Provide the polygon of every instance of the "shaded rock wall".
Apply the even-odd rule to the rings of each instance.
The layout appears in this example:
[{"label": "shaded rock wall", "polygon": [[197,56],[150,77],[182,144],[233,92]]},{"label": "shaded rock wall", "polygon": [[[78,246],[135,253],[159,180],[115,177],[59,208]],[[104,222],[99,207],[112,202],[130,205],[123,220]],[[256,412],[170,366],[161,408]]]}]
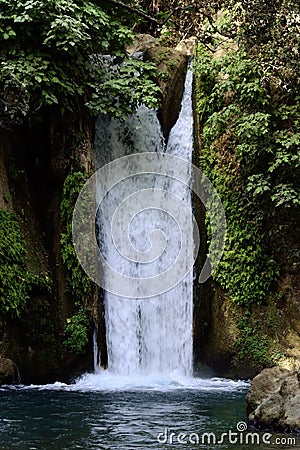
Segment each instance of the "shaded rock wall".
[{"label": "shaded rock wall", "polygon": [[[22,382],[48,382],[68,377],[72,374],[92,367],[90,345],[85,354],[78,358],[67,353],[63,345],[65,320],[72,314],[73,303],[68,292],[65,269],[61,258],[60,239],[63,226],[60,215],[60,206],[63,182],[74,160],[85,172],[90,173],[93,167],[93,148],[92,143],[93,123],[80,117],[61,117],[51,113],[38,125],[2,133],[0,152],[0,207],[12,211],[16,216],[26,242],[26,263],[28,270],[35,274],[46,273],[52,281],[52,293],[46,293],[34,288],[19,318],[8,313],[0,315],[0,355],[11,359],[19,368]],[[90,303],[94,300],[88,299]]]},{"label": "shaded rock wall", "polygon": [[16,367],[13,362],[9,359],[4,358],[0,357],[0,385],[5,384],[9,384],[14,383],[18,381],[18,375],[17,377]]}]

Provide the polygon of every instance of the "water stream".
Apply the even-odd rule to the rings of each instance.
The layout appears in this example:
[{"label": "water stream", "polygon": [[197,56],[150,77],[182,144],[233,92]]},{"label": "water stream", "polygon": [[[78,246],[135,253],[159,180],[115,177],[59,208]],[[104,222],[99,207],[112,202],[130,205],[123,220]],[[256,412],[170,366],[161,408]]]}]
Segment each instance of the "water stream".
[{"label": "water stream", "polygon": [[251,450],[300,449],[299,439],[294,445],[286,440],[292,436],[272,434],[269,444],[263,442],[264,432],[259,433],[259,442],[245,444],[247,431],[233,436],[238,438],[237,443],[229,443],[228,436],[222,440],[222,433],[237,433],[237,426],[241,427],[246,422],[245,405],[246,383],[214,379],[195,383],[193,387],[144,388],[127,386],[123,389],[114,387],[112,382],[102,385],[102,390],[98,390],[93,383],[88,389],[87,379],[81,384],[67,386],[60,383],[52,385],[11,388],[0,388],[0,450],[48,450],[54,448],[60,450],[173,450],[195,449],[208,450]]},{"label": "water stream", "polygon": [[[105,257],[118,272],[131,276],[148,278],[168,269],[176,259],[181,243],[181,232],[175,219],[168,211],[169,207],[167,195],[171,193],[187,205],[190,210],[190,217],[186,217],[185,230],[192,229],[191,193],[186,186],[173,178],[169,178],[157,173],[149,173],[124,179],[107,194],[99,209],[98,222],[99,235],[98,239],[100,247]],[[188,376],[192,375],[192,287],[193,279],[191,270],[184,279],[172,289],[150,298],[128,298],[105,292],[105,315],[107,331],[108,367],[112,374],[123,376],[150,375],[169,375],[175,372]],[[188,70],[180,115],[170,134],[167,147],[165,147],[160,124],[155,113],[141,105],[136,114],[123,123],[103,117],[98,120],[96,131],[96,153],[97,169],[110,161],[124,156],[142,152],[163,152],[183,158],[190,162],[192,157],[193,144],[192,73]],[[147,188],[166,193],[156,208],[143,209],[131,220],[129,231],[132,245],[140,251],[148,251],[149,237],[154,230],[161,230],[166,238],[167,244],[165,252],[160,257],[147,264],[139,264],[122,257],[116,248],[111,236],[111,226],[113,215],[120,202],[137,192],[141,192]],[[118,219],[121,226],[126,220],[126,209]]]}]

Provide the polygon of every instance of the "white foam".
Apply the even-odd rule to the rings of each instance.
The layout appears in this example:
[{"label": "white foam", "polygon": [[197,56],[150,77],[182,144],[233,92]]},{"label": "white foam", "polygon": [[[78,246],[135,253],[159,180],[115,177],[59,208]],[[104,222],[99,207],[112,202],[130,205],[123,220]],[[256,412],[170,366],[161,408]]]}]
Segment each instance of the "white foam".
[{"label": "white foam", "polygon": [[196,378],[184,377],[177,373],[170,374],[169,376],[163,376],[159,374],[154,374],[146,376],[121,376],[115,375],[106,370],[96,374],[86,374],[81,377],[73,384],[68,384],[57,382],[52,384],[23,386],[23,389],[56,390],[69,391],[97,392],[98,391],[137,391],[154,390],[161,391],[184,390],[192,390],[212,392],[224,392],[245,391],[249,386],[250,382],[242,380],[235,380],[215,377],[213,378]]}]

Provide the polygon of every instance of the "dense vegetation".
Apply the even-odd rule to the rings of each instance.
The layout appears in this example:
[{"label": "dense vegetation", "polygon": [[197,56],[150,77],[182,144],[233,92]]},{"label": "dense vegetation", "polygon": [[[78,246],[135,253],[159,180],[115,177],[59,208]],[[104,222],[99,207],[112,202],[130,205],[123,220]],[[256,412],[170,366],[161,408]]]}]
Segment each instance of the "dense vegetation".
[{"label": "dense vegetation", "polygon": [[[200,166],[216,187],[225,208],[227,221],[227,240],[223,258],[213,277],[230,295],[232,300],[243,308],[243,318],[238,322],[240,337],[236,345],[237,355],[240,360],[247,359],[259,368],[276,363],[279,352],[271,351],[272,343],[263,331],[265,319],[254,317],[253,306],[264,304],[268,315],[278,300],[277,281],[282,274],[283,266],[287,264],[278,253],[278,236],[288,229],[293,230],[288,224],[296,217],[300,205],[299,190],[300,142],[299,71],[299,5],[294,2],[271,2],[247,1],[240,3],[232,2],[232,8],[224,10],[214,24],[219,30],[211,40],[210,49],[204,43],[199,46],[196,62],[194,66],[198,85],[198,109],[202,126],[201,135],[203,147],[201,151]],[[296,263],[296,255],[291,247],[288,257],[291,265]],[[269,325],[270,335],[276,324],[276,319]],[[234,39],[221,39],[222,35],[234,35]],[[232,25],[238,23],[234,30]],[[209,22],[207,28],[212,29]]]},{"label": "dense vegetation", "polygon": [[26,268],[26,244],[21,231],[17,218],[14,213],[7,210],[1,209],[0,212],[0,312],[9,313],[15,317],[20,315],[23,308],[30,296],[34,290],[51,292],[51,281],[47,274],[40,274],[33,273]]},{"label": "dense vegetation", "polygon": [[204,124],[202,136],[203,140],[203,150],[201,156],[201,165],[217,188],[226,210],[228,229],[227,248],[215,278],[230,292],[237,303],[250,305],[262,301],[270,288],[270,284],[277,278],[278,269],[264,249],[263,234],[268,230],[265,224],[273,218],[278,208],[292,208],[300,205],[297,189],[299,162],[299,153],[296,146],[300,143],[299,124],[299,106],[288,93],[276,93],[274,97],[261,77],[259,63],[251,59],[245,52],[231,51],[219,59],[214,59],[205,52],[200,54],[196,68],[200,77],[199,111]]},{"label": "dense vegetation", "polygon": [[[11,0],[0,0],[1,63],[0,68],[0,128],[15,130],[19,125],[31,126],[51,114],[64,115],[73,113],[88,114],[106,113],[122,118],[134,110],[141,101],[151,107],[158,105],[159,89],[154,81],[155,69],[153,64],[128,57],[124,47],[131,42],[133,35],[131,28],[133,21],[132,15],[111,5],[99,5],[91,1],[81,0],[70,1],[66,0],[28,0],[24,2]],[[71,219],[76,198],[87,174],[70,166],[62,191],[61,214],[65,229],[61,237],[61,255],[67,271],[67,291],[74,304],[73,315],[67,319],[64,342],[67,349],[74,353],[82,353],[88,340],[87,332],[90,318],[89,301],[91,290],[90,282],[81,269],[72,244],[71,229]],[[19,315],[30,298],[35,286],[47,288],[50,282],[28,271],[26,261],[26,245],[16,216],[6,210],[1,213],[1,267],[0,280],[1,310]]]},{"label": "dense vegetation", "polygon": [[[133,110],[141,99],[150,106],[157,105],[157,87],[151,78],[154,70],[153,65],[129,59],[126,54],[124,46],[132,40],[132,33],[130,27],[132,20],[127,14],[119,15],[115,9],[110,7],[105,9],[90,1],[84,0],[69,1],[65,0],[30,0],[24,1],[0,0],[0,31],[2,38],[0,53],[1,62],[0,69],[0,93],[1,97],[0,114],[2,126],[12,126],[28,116],[38,116],[46,106],[58,105],[60,112],[82,109],[86,105],[95,113],[108,112],[117,116],[122,116]],[[116,61],[115,70],[108,70],[107,60],[100,55],[110,54]]]},{"label": "dense vegetation", "polygon": [[[150,32],[166,45],[174,46],[183,38],[196,35],[199,42],[194,69],[197,76],[198,110],[201,121],[202,150],[199,165],[218,190],[225,208],[228,228],[225,252],[214,278],[227,292],[245,314],[239,322],[240,335],[236,348],[238,359],[253,359],[255,364],[269,365],[275,362],[279,354],[269,353],[271,345],[251,311],[258,305],[265,305],[273,311],[280,296],[277,291],[277,282],[282,274],[282,262],[276,251],[276,239],[284,228],[287,216],[295,217],[300,202],[298,189],[300,128],[299,57],[300,39],[299,24],[300,4],[291,0],[196,1],[154,0],[95,1],[89,0],[0,0],[0,30],[2,38],[0,50],[0,127],[14,129],[21,124],[29,125],[52,112],[62,115],[68,113],[107,113],[122,119],[142,102],[152,107],[158,105],[159,90],[155,82],[155,67],[150,63],[128,57],[124,48],[131,42],[134,32]],[[61,255],[67,271],[68,292],[74,303],[74,315],[68,319],[65,329],[65,345],[68,350],[77,354],[83,351],[87,342],[90,311],[86,300],[91,294],[91,287],[76,258],[71,239],[71,218],[76,197],[87,175],[71,164],[62,191],[61,216],[66,231],[61,236]],[[35,287],[50,290],[50,281],[28,271],[26,263],[26,245],[16,216],[8,211],[0,211],[0,276],[1,312],[19,315]],[[276,321],[272,319],[271,328],[276,326]],[[288,255],[294,265],[293,254]]]},{"label": "dense vegetation", "polygon": [[61,250],[62,258],[67,270],[67,290],[72,298],[74,303],[74,314],[67,319],[67,323],[65,327],[65,337],[64,344],[67,349],[75,354],[79,354],[84,351],[85,347],[88,342],[88,332],[89,320],[91,313],[88,301],[92,296],[92,282],[85,274],[77,258],[72,239],[72,218],[76,200],[86,180],[87,175],[80,171],[72,170],[64,181],[62,201],[60,206],[61,214],[65,224],[65,231],[61,237]]}]

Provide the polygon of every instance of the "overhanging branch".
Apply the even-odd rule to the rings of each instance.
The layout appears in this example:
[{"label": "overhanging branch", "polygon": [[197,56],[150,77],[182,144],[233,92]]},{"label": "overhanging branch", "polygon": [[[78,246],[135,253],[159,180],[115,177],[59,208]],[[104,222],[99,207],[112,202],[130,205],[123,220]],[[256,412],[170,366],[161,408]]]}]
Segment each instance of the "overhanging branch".
[{"label": "overhanging branch", "polygon": [[160,21],[155,18],[136,8],[130,5],[126,4],[119,0],[106,0],[107,2],[127,10],[145,19],[154,23],[158,26],[162,26],[167,23],[167,22],[177,11],[182,10],[186,10],[194,8],[190,6],[181,7],[177,7],[173,9],[163,21]]},{"label": "overhanging branch", "polygon": [[[156,26],[161,27],[167,23],[174,14],[178,11],[195,10],[195,5],[189,6],[179,6],[170,11],[166,18],[161,21],[158,20],[154,17],[135,7],[123,2],[120,0],[105,0],[105,2],[112,4],[116,6],[127,10],[131,12],[136,15],[141,17],[152,23],[156,24]],[[218,30],[216,26],[214,25],[212,16],[206,13],[200,7],[196,8],[203,17],[207,18],[214,32],[229,38],[234,38],[236,34],[232,32],[227,33],[223,31]]]},{"label": "overhanging branch", "polygon": [[106,0],[107,2],[115,5],[128,10],[137,15],[144,18],[145,19],[154,23],[159,26],[162,24],[158,21],[158,20],[138,9],[134,7],[124,3],[122,1],[116,0]]}]

